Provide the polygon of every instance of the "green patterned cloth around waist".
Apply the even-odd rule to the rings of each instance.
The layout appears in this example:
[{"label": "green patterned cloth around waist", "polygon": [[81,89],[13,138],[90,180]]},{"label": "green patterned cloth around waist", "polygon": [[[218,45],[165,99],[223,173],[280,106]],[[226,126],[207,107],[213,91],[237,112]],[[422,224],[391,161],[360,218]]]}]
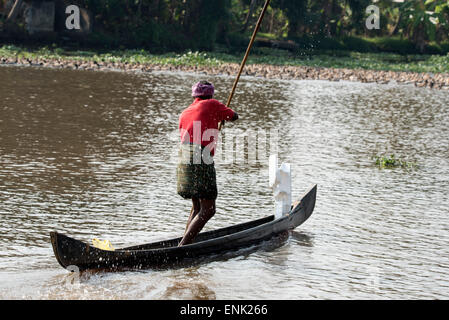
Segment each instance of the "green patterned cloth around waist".
[{"label": "green patterned cloth around waist", "polygon": [[182,144],[179,152],[179,156],[177,168],[177,191],[180,196],[186,199],[191,199],[193,198],[211,200],[215,200],[218,194],[216,180],[216,173],[213,158],[202,146],[191,144]]}]

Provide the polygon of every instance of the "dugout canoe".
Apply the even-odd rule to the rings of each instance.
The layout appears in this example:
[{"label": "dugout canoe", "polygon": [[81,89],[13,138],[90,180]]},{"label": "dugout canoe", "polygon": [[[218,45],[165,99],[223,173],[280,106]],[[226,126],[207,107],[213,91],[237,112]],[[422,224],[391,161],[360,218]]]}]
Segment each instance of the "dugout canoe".
[{"label": "dugout canoe", "polygon": [[62,267],[72,271],[77,270],[81,271],[90,270],[106,270],[113,271],[118,270],[163,269],[184,265],[188,261],[192,261],[215,254],[220,254],[250,246],[269,240],[276,236],[294,229],[304,223],[312,214],[315,206],[317,189],[316,184],[298,201],[293,206],[289,214],[277,220],[272,216],[249,222],[225,228],[199,234],[193,244],[178,247],[181,238],[162,241],[110,251],[102,250],[57,232],[51,232],[50,237],[56,259]]}]

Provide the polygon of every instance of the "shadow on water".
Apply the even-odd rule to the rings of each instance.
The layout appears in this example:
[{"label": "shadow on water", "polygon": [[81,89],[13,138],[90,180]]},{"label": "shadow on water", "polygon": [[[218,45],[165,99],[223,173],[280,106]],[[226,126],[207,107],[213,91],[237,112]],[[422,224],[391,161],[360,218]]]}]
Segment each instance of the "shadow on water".
[{"label": "shadow on water", "polygon": [[297,244],[301,246],[309,247],[313,247],[314,245],[313,241],[313,237],[304,233],[296,231],[291,231],[290,233],[290,237],[293,243]]},{"label": "shadow on water", "polygon": [[207,277],[200,273],[197,267],[188,268],[183,272],[176,274],[174,278],[161,295],[161,299],[167,300],[168,299],[180,299],[187,298],[185,299],[204,300],[212,300],[216,299],[216,294],[207,284]]}]

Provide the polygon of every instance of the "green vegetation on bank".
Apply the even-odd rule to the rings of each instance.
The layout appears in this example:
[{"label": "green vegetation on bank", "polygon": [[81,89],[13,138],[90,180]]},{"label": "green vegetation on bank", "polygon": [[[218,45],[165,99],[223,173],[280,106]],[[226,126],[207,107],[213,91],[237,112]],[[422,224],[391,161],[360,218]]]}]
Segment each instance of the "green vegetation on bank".
[{"label": "green vegetation on bank", "polygon": [[[419,72],[449,73],[449,57],[438,55],[402,55],[390,53],[366,53],[347,51],[335,51],[317,50],[312,53],[307,51],[294,53],[289,51],[269,48],[254,48],[247,64],[263,64],[287,66],[299,66],[358,69],[394,71]],[[119,63],[165,65],[180,66],[195,66],[214,67],[229,63],[240,63],[244,52],[239,52],[232,54],[224,47],[218,47],[216,51],[204,52],[197,52],[187,51],[183,53],[171,53],[155,54],[145,50],[114,50],[108,51],[65,49],[56,46],[31,48],[20,47],[13,45],[3,45],[0,49],[0,56],[5,58],[52,59],[83,61],[90,61]]]}]

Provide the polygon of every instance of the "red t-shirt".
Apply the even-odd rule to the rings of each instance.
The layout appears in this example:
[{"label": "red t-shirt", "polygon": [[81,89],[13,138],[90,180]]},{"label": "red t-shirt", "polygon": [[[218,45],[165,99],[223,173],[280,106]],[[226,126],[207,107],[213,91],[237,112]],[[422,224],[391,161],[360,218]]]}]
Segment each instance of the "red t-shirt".
[{"label": "red t-shirt", "polygon": [[203,146],[209,146],[212,156],[214,155],[215,148],[219,133],[218,128],[219,123],[224,120],[231,120],[234,116],[235,112],[218,101],[214,99],[204,100],[197,98],[189,107],[182,112],[179,122],[179,126],[182,143],[190,143],[199,144]]}]

